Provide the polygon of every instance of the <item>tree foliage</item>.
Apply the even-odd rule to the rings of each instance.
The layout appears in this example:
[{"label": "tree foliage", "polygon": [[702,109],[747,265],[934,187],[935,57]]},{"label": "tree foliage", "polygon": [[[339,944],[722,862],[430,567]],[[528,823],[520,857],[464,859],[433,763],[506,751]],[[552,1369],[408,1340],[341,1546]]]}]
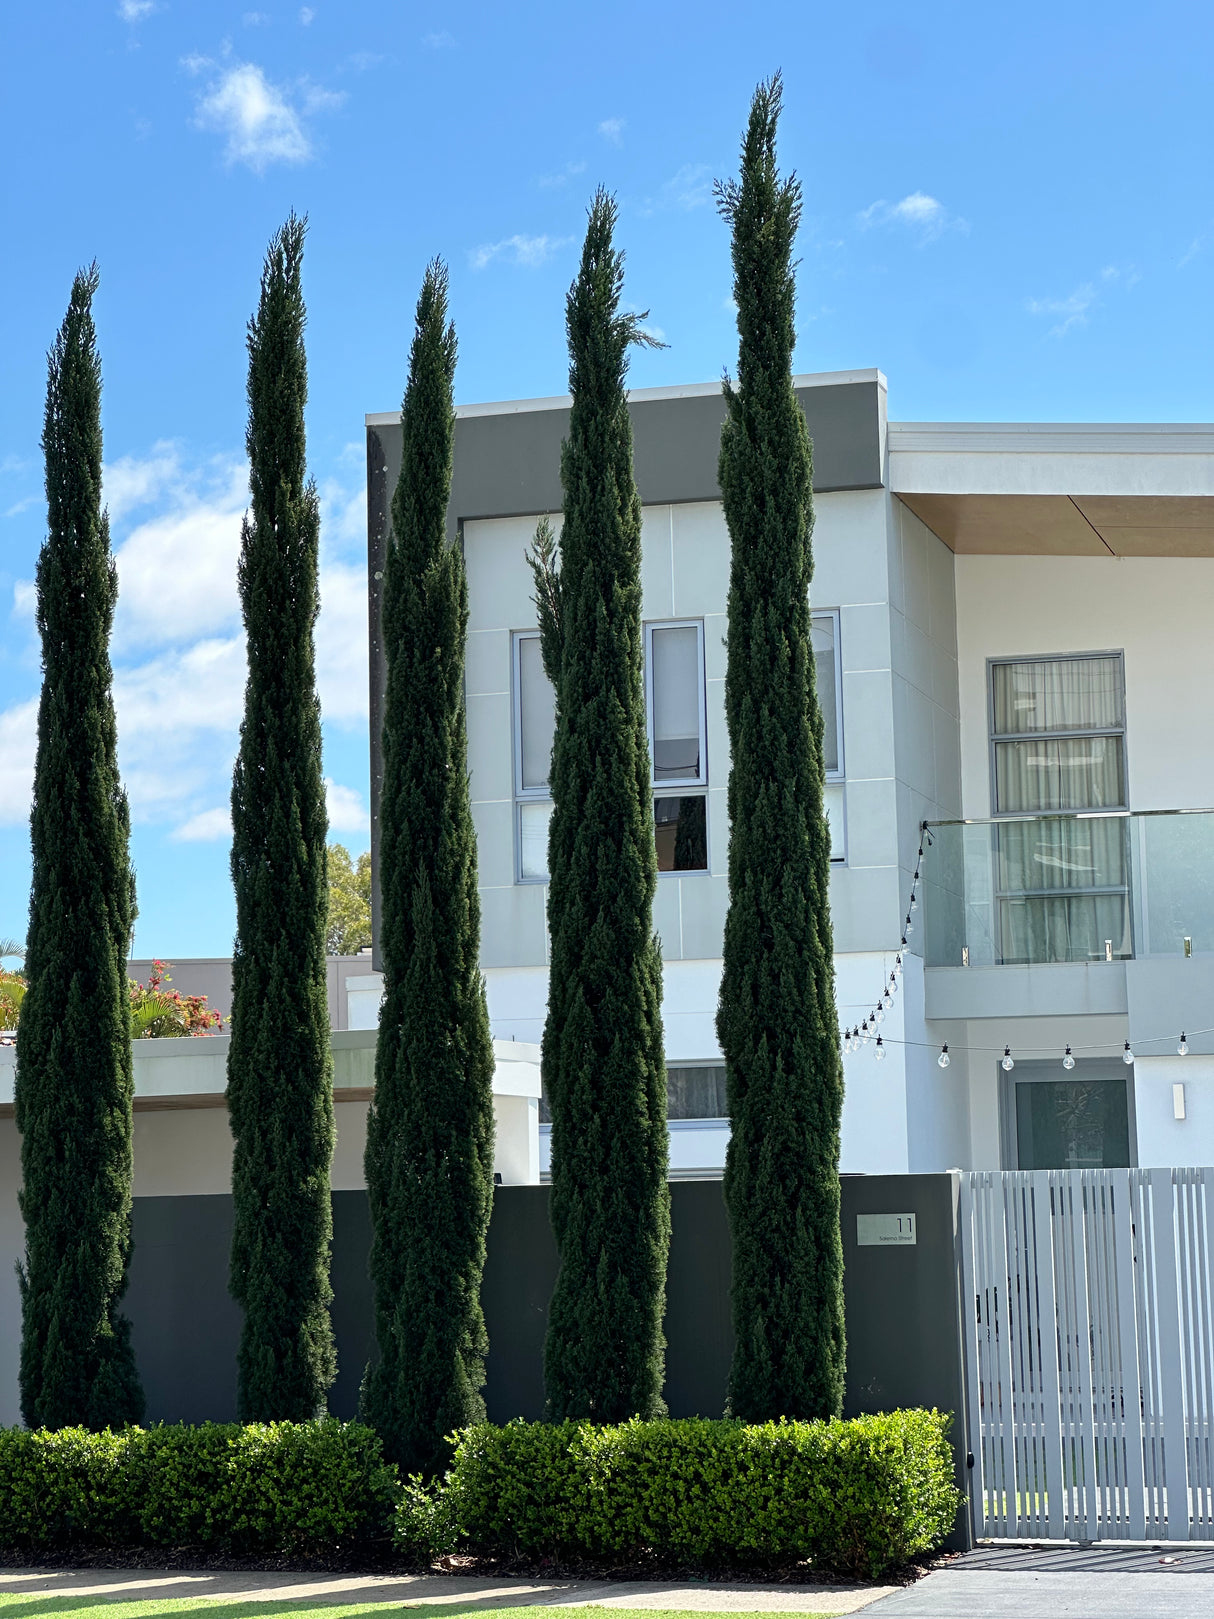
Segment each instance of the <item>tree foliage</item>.
[{"label": "tree foliage", "polygon": [[331,1226],[329,1168],[334,1138],[325,955],[327,822],[321,763],[320,713],[315,688],[313,631],[318,609],[318,502],[314,485],[306,479],[304,413],[307,389],[301,268],[306,223],[292,215],[270,244],[261,280],[259,308],[248,329],[248,431],[251,507],[243,523],[238,580],[247,637],[248,679],[232,796],[232,865],[237,915],[227,1096],[233,1138],[234,1227],[229,1286],[245,1312],[238,1359],[238,1406],[246,1421],[303,1420],[321,1412],[336,1368],[328,1309]]},{"label": "tree foliage", "polygon": [[439,1472],[449,1457],[448,1434],[482,1419],[486,1331],[479,1297],[493,1184],[493,1051],[479,955],[480,922],[475,835],[470,808],[463,685],[468,596],[462,554],[445,536],[454,438],[455,332],[447,317],[447,271],[437,260],[428,267],[419,299],[402,415],[402,464],[394,496],[383,600],[383,642],[387,664],[380,813],[381,956],[385,982],[376,1055],[376,1086],[368,1120],[366,1174],[373,1229],[371,1261],[377,1344],[363,1386],[362,1410],[404,1472]]},{"label": "tree foliage", "polygon": [[541,1065],[553,1120],[552,1218],[562,1261],[550,1308],[545,1354],[545,1377],[549,1417],[614,1421],[661,1414],[664,1365],[662,1323],[669,1230],[665,1069],[661,1017],[661,960],[651,923],[656,874],[652,793],[643,689],[640,564],[641,510],[632,471],[632,437],[625,388],[628,347],[646,340],[636,314],[620,313],[624,258],[613,246],[616,203],[600,190],[591,209],[580,269],[566,301],[572,409],[560,467],[564,497],[559,552],[550,525],[541,525],[532,558],[544,664],[556,690],[548,896],[551,966]]},{"label": "tree foliage", "polygon": [[726,385],[719,477],[732,544],[725,699],[731,750],[729,888],[718,1032],[726,1060],[731,1133],[724,1184],[732,1231],[735,1347],[730,1379],[731,1412],[748,1420],[827,1417],[841,1412],[845,1353],[838,1169],[843,1082],[834,991],[833,945],[829,906],[830,836],[823,806],[823,723],[816,693],[809,602],[812,567],[812,456],[805,419],[793,389],[794,293],[792,250],[802,204],[798,182],[778,175],[775,146],[782,91],[778,76],[756,90],[742,150],[740,178],[717,188],[721,211],[732,227],[734,284],[740,342],[737,386]]},{"label": "tree foliage", "polygon": [[22,1138],[21,1208],[26,1227],[26,1258],[20,1273],[22,1336],[19,1379],[23,1417],[29,1426],[105,1428],[140,1420],[144,1406],[126,1319],[119,1312],[131,1251],[133,1078],[125,969],[135,883],[128,854],[129,814],[118,771],[109,640],[118,587],[106,513],[102,509],[101,372],[91,308],[98,281],[95,266],[76,275],[67,313],[50,354],[44,430],[48,531],[37,566],[37,620],[42,642],[43,668],[31,826],[32,880],[16,1085],[16,1122]]},{"label": "tree foliage", "polygon": [[329,955],[354,955],[372,943],[371,914],[371,854],[364,850],[354,863],[348,850],[343,844],[333,843],[328,845],[328,894],[326,932],[326,948]]}]

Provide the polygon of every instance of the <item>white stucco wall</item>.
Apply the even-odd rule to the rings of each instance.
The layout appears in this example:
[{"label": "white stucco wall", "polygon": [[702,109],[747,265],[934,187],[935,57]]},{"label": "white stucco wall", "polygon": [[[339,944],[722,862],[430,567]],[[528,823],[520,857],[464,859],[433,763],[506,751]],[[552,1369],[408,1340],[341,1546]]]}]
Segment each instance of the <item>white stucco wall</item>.
[{"label": "white stucco wall", "polygon": [[1214,707],[1200,696],[1214,688],[1214,639],[1202,629],[1214,609],[1214,559],[961,556],[955,558],[960,692],[963,815],[977,819],[991,814],[987,658],[1124,650],[1126,694],[1126,750],[1130,807],[1135,810],[1214,807]]}]

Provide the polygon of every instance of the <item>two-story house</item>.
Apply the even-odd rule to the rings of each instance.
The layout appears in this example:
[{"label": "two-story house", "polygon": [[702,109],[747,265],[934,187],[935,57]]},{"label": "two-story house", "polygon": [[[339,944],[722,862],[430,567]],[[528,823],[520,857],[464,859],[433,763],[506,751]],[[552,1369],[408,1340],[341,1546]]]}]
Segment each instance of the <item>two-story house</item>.
[{"label": "two-story house", "polygon": [[[1214,812],[1214,643],[1201,626],[1214,601],[1214,427],[888,424],[884,376],[868,371],[801,377],[796,384],[814,442],[815,526],[811,603],[834,853],[831,892],[840,1021],[850,1029],[868,1019],[904,958],[889,1008],[847,1054],[842,1166],[847,1172],[1214,1162]],[[643,564],[646,676],[659,880],[653,920],[663,949],[672,1176],[720,1170],[728,1134],[723,1067],[714,1027],[726,906],[728,741],[722,708],[730,541],[715,480],[723,402],[717,384],[632,394],[636,477],[644,509]],[[469,765],[479,846],[484,968],[495,1037],[537,1041],[546,1001],[545,865],[552,694],[540,663],[527,550],[540,515],[560,515],[559,453],[569,400],[558,398],[460,408],[449,526],[466,557],[470,602],[467,678]],[[399,464],[399,416],[368,416],[373,834],[384,667],[377,618],[389,503]],[[931,832],[910,909],[923,821]]]}]

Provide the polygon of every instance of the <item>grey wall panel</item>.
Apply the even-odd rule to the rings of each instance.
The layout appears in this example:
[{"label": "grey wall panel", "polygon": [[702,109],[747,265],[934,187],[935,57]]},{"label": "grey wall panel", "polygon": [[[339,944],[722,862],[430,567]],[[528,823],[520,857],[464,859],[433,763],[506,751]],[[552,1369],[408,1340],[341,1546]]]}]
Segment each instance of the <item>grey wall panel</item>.
[{"label": "grey wall panel", "polygon": [[133,1218],[133,1253],[128,1290],[123,1307],[132,1324],[132,1341],[147,1400],[148,1422],[232,1421],[236,1415],[236,1359],[242,1315],[227,1291],[228,1263],[233,1224],[233,1207],[230,1195],[135,1198]]},{"label": "grey wall panel", "polygon": [[[951,1175],[849,1176],[841,1183],[848,1355],[845,1415],[922,1404],[956,1412],[953,1440],[959,1479],[963,1484],[966,1447],[956,1235],[956,1182]],[[151,1421],[233,1420],[235,1414],[235,1367],[241,1315],[226,1291],[232,1223],[231,1197],[218,1196],[135,1199],[135,1248],[127,1306]],[[722,1415],[732,1349],[729,1231],[721,1181],[672,1183],[672,1240],[667,1282],[667,1401],[672,1417]],[[486,1399],[490,1420],[541,1419],[544,1412],[542,1357],[548,1304],[559,1263],[549,1220],[548,1186],[498,1188],[489,1234],[483,1300],[490,1345]],[[333,1322],[340,1365],[329,1408],[342,1419],[353,1419],[372,1340],[372,1304],[368,1268],[370,1225],[365,1191],[334,1193]],[[914,1247],[859,1247],[855,1233],[858,1213],[915,1213],[919,1237]]]}]

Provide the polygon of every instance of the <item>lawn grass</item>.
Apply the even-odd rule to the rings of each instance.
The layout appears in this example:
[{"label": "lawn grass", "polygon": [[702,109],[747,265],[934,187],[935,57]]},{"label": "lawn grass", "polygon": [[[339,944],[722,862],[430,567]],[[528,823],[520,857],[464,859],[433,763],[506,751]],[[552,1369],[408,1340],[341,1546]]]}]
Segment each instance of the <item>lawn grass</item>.
[{"label": "lawn grass", "polygon": [[[310,1600],[250,1600],[235,1596],[168,1597],[136,1600],[94,1595],[40,1595],[33,1591],[0,1592],[0,1614],[6,1619],[35,1619],[69,1613],[80,1619],[151,1619],[221,1608],[223,1619],[354,1619],[358,1616],[403,1613],[438,1619],[448,1615],[478,1615],[480,1619],[554,1619],[553,1605],[486,1608],[475,1602],[447,1602],[408,1604],[397,1601],[345,1601],[341,1593],[318,1596]],[[586,1619],[706,1619],[702,1612],[588,1606],[565,1612]],[[760,1619],[829,1619],[826,1615],[801,1612],[765,1612]],[[90,1572],[101,1585],[118,1571],[98,1569]],[[267,1580],[290,1580],[292,1576],[267,1575]]]}]

